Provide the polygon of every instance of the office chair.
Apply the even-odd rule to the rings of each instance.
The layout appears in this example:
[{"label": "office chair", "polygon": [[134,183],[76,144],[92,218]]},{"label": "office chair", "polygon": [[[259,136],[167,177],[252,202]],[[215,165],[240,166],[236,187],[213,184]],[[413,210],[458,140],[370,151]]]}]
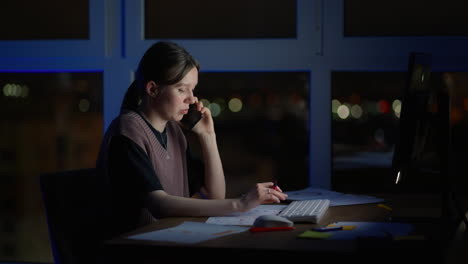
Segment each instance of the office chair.
[{"label": "office chair", "polygon": [[40,175],[40,186],[45,209],[54,262],[62,264],[103,263],[102,243],[104,236],[102,227],[104,226],[106,217],[104,185],[96,173],[96,169],[92,168],[81,169],[44,174]]}]

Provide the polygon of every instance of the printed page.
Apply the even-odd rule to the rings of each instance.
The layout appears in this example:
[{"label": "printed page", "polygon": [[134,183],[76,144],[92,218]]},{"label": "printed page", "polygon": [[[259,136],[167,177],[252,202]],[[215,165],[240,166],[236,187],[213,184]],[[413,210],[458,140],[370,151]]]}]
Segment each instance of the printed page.
[{"label": "printed page", "polygon": [[235,213],[224,216],[218,217],[209,217],[206,222],[207,223],[223,225],[232,225],[251,226],[254,222],[257,217],[263,215],[277,215],[280,211],[286,207],[286,205],[260,205],[255,208],[247,212],[241,213]]},{"label": "printed page", "polygon": [[163,241],[182,243],[196,243],[215,238],[247,231],[248,227],[232,226],[211,224],[187,221],[175,227],[129,236],[128,238],[138,240]]}]

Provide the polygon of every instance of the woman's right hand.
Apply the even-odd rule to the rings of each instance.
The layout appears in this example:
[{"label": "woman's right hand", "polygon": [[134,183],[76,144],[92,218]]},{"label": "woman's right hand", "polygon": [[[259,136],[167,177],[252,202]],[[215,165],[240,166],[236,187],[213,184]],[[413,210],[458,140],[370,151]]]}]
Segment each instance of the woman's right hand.
[{"label": "woman's right hand", "polygon": [[279,203],[287,199],[287,194],[283,193],[281,189],[277,186],[275,186],[273,182],[266,182],[262,183],[257,183],[254,188],[253,188],[247,193],[243,195],[240,199],[240,210],[245,212],[250,210],[261,204],[270,203]]}]

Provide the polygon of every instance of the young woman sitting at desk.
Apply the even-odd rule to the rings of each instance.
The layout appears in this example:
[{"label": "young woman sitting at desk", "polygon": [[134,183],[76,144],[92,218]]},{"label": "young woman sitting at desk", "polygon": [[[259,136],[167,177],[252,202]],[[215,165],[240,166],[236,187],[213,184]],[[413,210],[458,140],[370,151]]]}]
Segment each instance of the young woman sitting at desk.
[{"label": "young woman sitting at desk", "polygon": [[[242,198],[226,199],[225,179],[222,164],[218,150],[213,120],[210,110],[201,103],[193,93],[198,81],[199,64],[184,48],[174,43],[161,41],[154,44],[145,52],[138,66],[135,80],[128,89],[124,98],[119,116],[112,121],[104,136],[97,162],[98,172],[109,181],[112,219],[111,227],[111,235],[129,231],[154,221],[158,218],[172,216],[217,216],[240,211],[247,211],[263,203],[278,203],[288,197],[278,188],[274,188],[273,182],[256,183]],[[203,156],[202,176],[198,178],[191,165],[196,162],[190,153],[180,122],[191,104],[195,104],[197,110],[201,112],[202,117],[191,130],[198,136]]]}]

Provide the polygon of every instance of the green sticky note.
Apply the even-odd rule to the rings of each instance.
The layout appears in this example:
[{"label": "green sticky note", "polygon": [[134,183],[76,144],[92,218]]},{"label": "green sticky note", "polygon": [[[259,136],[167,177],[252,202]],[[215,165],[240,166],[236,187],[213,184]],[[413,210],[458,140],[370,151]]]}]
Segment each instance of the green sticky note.
[{"label": "green sticky note", "polygon": [[299,235],[298,234],[298,238],[302,238],[317,239],[325,239],[333,235],[331,233],[323,232],[318,232],[309,230]]}]

